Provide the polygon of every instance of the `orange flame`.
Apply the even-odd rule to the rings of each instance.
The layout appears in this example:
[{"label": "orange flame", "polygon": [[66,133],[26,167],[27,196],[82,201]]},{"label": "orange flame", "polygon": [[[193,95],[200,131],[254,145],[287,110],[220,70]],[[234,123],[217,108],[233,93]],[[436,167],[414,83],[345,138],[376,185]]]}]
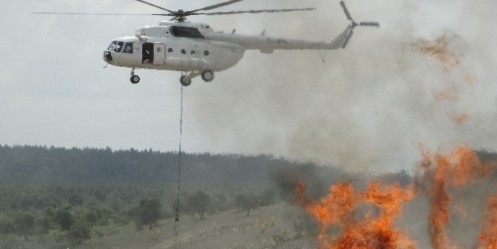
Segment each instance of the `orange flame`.
[{"label": "orange flame", "polygon": [[[296,187],[296,195],[295,199],[297,203],[303,206],[306,211],[314,216],[319,223],[320,227],[318,249],[346,249],[355,248],[359,249],[382,248],[415,248],[414,243],[406,234],[394,228],[394,220],[401,212],[404,203],[414,198],[414,187],[404,189],[398,185],[384,186],[377,182],[370,183],[366,191],[362,193],[357,193],[352,185],[345,183],[336,184],[331,186],[329,195],[316,202],[305,195],[305,187],[303,183],[299,182]],[[375,217],[370,217],[373,215],[368,214],[361,218],[357,218],[357,209],[362,204],[372,204],[380,210]],[[341,229],[342,234],[333,240],[327,230],[334,225]]]},{"label": "orange flame", "polygon": [[448,188],[453,186],[459,187],[469,183],[478,181],[488,176],[492,169],[490,165],[482,164],[475,152],[465,146],[460,146],[451,153],[446,155],[439,154],[431,155],[425,152],[423,162],[419,167],[424,172],[423,176],[428,178],[428,181],[431,185],[431,191],[428,193],[432,207],[429,217],[429,230],[432,246],[437,249],[455,248],[454,244],[450,240],[446,232],[446,227],[450,219],[449,212],[449,205],[451,201],[451,197]]},{"label": "orange flame", "polygon": [[[415,242],[411,240],[407,233],[394,227],[395,220],[401,214],[403,205],[413,199],[418,192],[424,193],[428,197],[431,204],[431,210],[428,216],[429,224],[428,230],[432,247],[436,249],[458,248],[450,239],[446,231],[450,218],[449,208],[452,200],[450,190],[454,191],[468,184],[480,181],[491,174],[496,165],[491,163],[482,163],[475,151],[465,146],[459,146],[450,153],[446,154],[438,153],[433,154],[422,149],[423,159],[419,165],[415,183],[404,188],[397,184],[386,185],[377,181],[369,183],[368,187],[362,192],[358,192],[351,183],[339,183],[330,186],[329,194],[316,202],[306,194],[306,188],[303,182],[298,182],[296,186],[295,201],[317,220],[319,224],[318,249],[390,249],[405,248],[412,249],[416,248]],[[497,194],[488,198],[488,205],[482,231],[479,236],[480,248],[491,249],[497,249]],[[457,207],[458,213],[465,214],[465,209]],[[330,232],[339,230],[340,234],[334,234]]]},{"label": "orange flame", "polygon": [[352,212],[358,205],[358,197],[352,185],[345,183],[336,184],[331,186],[329,195],[323,198],[318,202],[314,202],[311,198],[305,195],[305,184],[302,182],[298,182],[296,186],[296,193],[295,200],[298,204],[302,205],[307,212],[315,217],[319,222],[319,249],[329,248],[328,234],[327,231],[331,225],[341,225],[343,221],[350,219]]}]

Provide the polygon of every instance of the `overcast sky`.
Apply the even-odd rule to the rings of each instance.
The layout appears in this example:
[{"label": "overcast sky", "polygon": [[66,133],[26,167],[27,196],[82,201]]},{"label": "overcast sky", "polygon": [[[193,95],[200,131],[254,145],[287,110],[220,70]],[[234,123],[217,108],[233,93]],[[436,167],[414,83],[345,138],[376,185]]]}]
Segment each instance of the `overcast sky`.
[{"label": "overcast sky", "polygon": [[[207,84],[197,78],[185,91],[184,138],[183,148],[189,152],[238,153],[271,153],[289,158],[338,165],[353,170],[383,171],[411,168],[420,157],[419,145],[446,151],[461,143],[480,149],[497,150],[497,105],[496,86],[497,50],[494,45],[497,2],[492,0],[386,0],[368,1],[350,0],[346,2],[357,21],[372,20],[381,22],[381,29],[358,28],[347,49],[323,53],[314,51],[276,51],[272,56],[249,50],[240,64],[226,71],[217,73],[214,82]],[[143,13],[158,13],[152,7],[130,0],[89,1],[75,0],[57,0],[41,1],[28,0],[12,2],[1,8],[0,105],[0,144],[92,147],[120,149],[134,148],[173,151],[178,147],[180,88],[178,72],[137,70],[141,83],[133,86],[129,81],[130,68],[103,67],[102,53],[114,37],[133,34],[137,27],[157,24],[162,18],[155,17],[58,16],[32,15],[33,11]],[[337,1],[319,0],[246,0],[223,9],[318,7],[314,12],[257,16],[193,17],[191,21],[209,23],[214,29],[229,32],[235,27],[239,33],[258,35],[263,29],[270,36],[311,40],[331,40],[348,24]],[[445,36],[448,52],[461,63],[445,71],[434,58],[419,51],[419,44],[433,42]],[[175,1],[153,1],[169,9],[192,9],[219,2],[215,0]]]}]

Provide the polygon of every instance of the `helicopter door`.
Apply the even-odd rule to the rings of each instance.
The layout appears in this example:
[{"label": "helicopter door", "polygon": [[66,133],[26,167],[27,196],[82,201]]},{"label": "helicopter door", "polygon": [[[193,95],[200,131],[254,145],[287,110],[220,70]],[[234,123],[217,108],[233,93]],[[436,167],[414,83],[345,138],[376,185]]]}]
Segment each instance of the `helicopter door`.
[{"label": "helicopter door", "polygon": [[152,43],[143,43],[142,48],[142,63],[145,64],[152,64],[154,60],[154,44]]},{"label": "helicopter door", "polygon": [[165,55],[166,53],[165,48],[165,44],[163,43],[154,43],[154,57],[153,64],[156,65],[161,65],[165,64]]}]

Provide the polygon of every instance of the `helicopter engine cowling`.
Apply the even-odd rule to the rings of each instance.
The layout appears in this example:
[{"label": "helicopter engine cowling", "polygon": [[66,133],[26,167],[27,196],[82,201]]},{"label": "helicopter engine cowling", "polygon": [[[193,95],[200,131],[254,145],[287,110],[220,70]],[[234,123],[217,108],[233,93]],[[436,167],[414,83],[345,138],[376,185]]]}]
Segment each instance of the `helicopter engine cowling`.
[{"label": "helicopter engine cowling", "polygon": [[203,59],[195,58],[184,58],[174,57],[170,57],[166,59],[166,65],[170,66],[170,67],[183,69],[194,70],[202,70],[206,68],[207,63]]}]

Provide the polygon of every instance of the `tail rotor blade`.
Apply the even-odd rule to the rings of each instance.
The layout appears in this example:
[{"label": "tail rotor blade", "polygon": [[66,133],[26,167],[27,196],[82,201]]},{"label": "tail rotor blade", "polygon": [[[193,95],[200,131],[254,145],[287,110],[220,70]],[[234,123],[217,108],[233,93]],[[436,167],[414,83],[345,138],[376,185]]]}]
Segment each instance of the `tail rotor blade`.
[{"label": "tail rotor blade", "polygon": [[377,22],[361,22],[360,21],[359,26],[367,26],[380,27],[380,24]]},{"label": "tail rotor blade", "polygon": [[353,21],[352,17],[351,17],[350,13],[347,8],[344,2],[345,1],[340,1],[340,4],[348,20]]},{"label": "tail rotor blade", "polygon": [[344,49],[346,48],[350,40],[353,35],[353,29],[351,29],[347,37],[346,38],[346,39],[343,44],[342,47]]}]

